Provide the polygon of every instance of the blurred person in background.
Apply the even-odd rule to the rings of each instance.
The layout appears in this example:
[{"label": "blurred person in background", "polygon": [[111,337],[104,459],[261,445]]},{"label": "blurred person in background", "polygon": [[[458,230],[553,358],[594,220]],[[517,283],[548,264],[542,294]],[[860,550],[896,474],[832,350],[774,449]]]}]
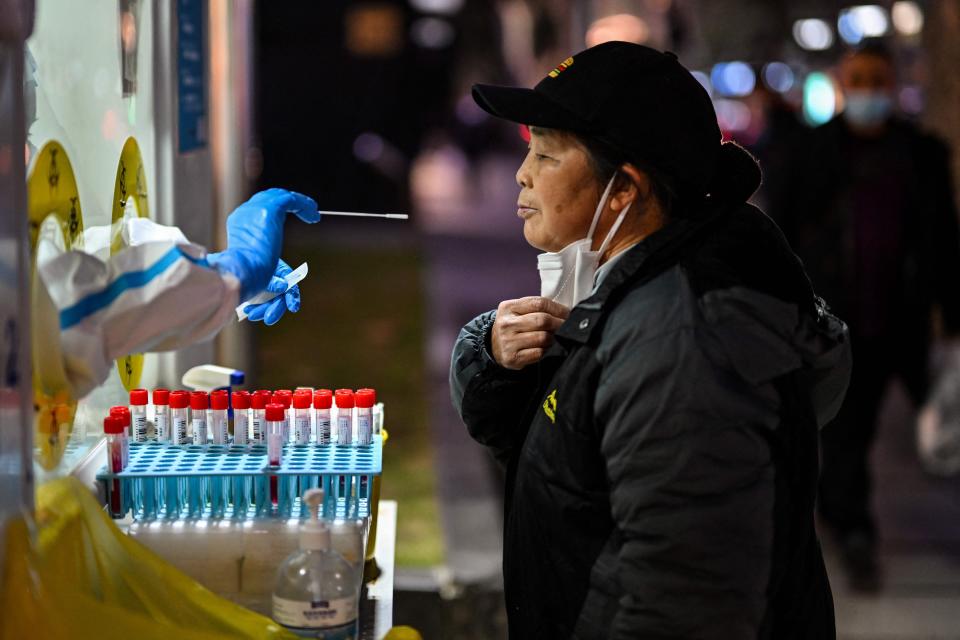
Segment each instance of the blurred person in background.
[{"label": "blurred person in background", "polygon": [[540,250],[541,295],[506,301],[464,326],[453,351],[450,376],[453,401],[473,438],[487,446],[507,470],[503,571],[510,638],[606,638],[827,639],[835,637],[832,598],[814,525],[819,427],[834,417],[846,387],[850,367],[845,325],[822,308],[802,267],[774,223],[746,201],[760,184],[760,170],[746,151],[722,140],[710,97],[673,55],[626,42],[607,42],[566,59],[533,89],[475,85],[473,97],[491,115],[530,126],[530,149],[515,177],[520,187],[518,210],[527,242]]},{"label": "blurred person in background", "polygon": [[951,185],[948,149],[943,142],[894,115],[896,83],[894,63],[889,51],[874,41],[848,54],[840,61],[838,77],[846,105],[843,112],[808,136],[783,174],[787,182],[770,204],[770,213],[779,223],[803,262],[817,291],[850,326],[855,365],[849,392],[836,420],[822,432],[822,473],[818,512],[836,535],[852,589],[869,593],[880,589],[881,574],[877,558],[877,526],[871,504],[870,451],[885,390],[892,376],[900,376],[915,404],[923,401],[927,388],[927,362],[935,308],[939,307],[945,330],[954,335],[960,327],[960,255],[955,203]]}]

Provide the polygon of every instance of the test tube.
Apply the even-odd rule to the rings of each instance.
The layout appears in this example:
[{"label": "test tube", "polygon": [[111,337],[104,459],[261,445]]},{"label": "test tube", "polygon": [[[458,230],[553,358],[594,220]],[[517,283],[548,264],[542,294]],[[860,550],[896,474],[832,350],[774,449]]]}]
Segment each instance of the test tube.
[{"label": "test tube", "polygon": [[166,389],[155,389],[153,392],[153,402],[155,410],[154,426],[155,436],[159,442],[168,442],[171,440],[170,417],[170,408],[169,404],[170,392]]},{"label": "test tube", "polygon": [[359,389],[355,395],[355,402],[357,409],[357,445],[360,446],[370,445],[372,443],[373,431],[373,407],[375,403],[375,392],[370,389]]},{"label": "test tube", "polygon": [[283,405],[278,403],[270,403],[265,406],[268,455],[268,464],[272,467],[278,467],[282,464],[283,428],[283,424],[285,411]]},{"label": "test tube", "polygon": [[298,392],[294,394],[292,399],[294,415],[294,438],[295,444],[302,445],[309,444],[311,440],[312,406],[312,394],[308,391],[304,392]]},{"label": "test tube", "polygon": [[377,394],[375,389],[371,388],[362,388],[356,390],[356,393],[365,392],[369,392],[373,394],[373,412],[372,431],[374,435],[381,433],[382,423],[382,413],[378,411],[377,402]]},{"label": "test tube", "polygon": [[[108,461],[111,473],[119,473],[125,468],[124,451],[124,441],[126,437],[123,419],[117,416],[111,415],[104,418],[103,426],[107,442]],[[121,482],[118,478],[111,481],[110,510],[111,516],[117,518],[122,517],[125,511],[123,497],[121,491]]]},{"label": "test tube", "polygon": [[190,402],[190,397],[187,392],[178,390],[170,393],[169,397],[171,421],[171,425],[170,430],[171,440],[174,445],[182,445],[187,444],[188,422],[188,409]]},{"label": "test tube", "polygon": [[228,424],[229,395],[225,389],[212,392],[210,397],[211,415],[212,422],[211,427],[213,443],[219,445],[227,445],[229,433]]},{"label": "test tube", "polygon": [[146,406],[148,402],[148,393],[146,389],[135,389],[130,391],[129,397],[130,403],[129,409],[132,423],[130,436],[133,442],[145,442],[147,439],[147,427]]},{"label": "test tube", "polygon": [[234,422],[234,431],[233,440],[235,445],[247,445],[249,442],[249,428],[251,397],[250,393],[246,391],[237,391],[232,393],[232,398]]},{"label": "test tube", "polygon": [[[246,391],[236,391],[232,393],[233,417],[233,441],[235,445],[246,447],[249,443],[249,433],[251,394]],[[233,510],[233,517],[238,518],[246,517],[250,501],[251,485],[251,477],[243,475],[237,475],[232,478],[231,487]]]},{"label": "test tube", "polygon": [[252,442],[255,444],[262,444],[266,442],[266,426],[265,407],[270,402],[271,392],[263,390],[258,390],[251,396],[252,416]]},{"label": "test tube", "polygon": [[290,441],[291,408],[292,404],[292,391],[285,389],[275,391],[272,398],[273,403],[278,403],[284,405],[283,438],[283,442],[286,443]]},{"label": "test tube", "polygon": [[126,436],[123,441],[123,458],[125,468],[129,463],[129,445],[131,418],[129,408],[125,406],[115,406],[110,409],[109,415],[120,418],[124,427],[125,435]]},{"label": "test tube", "polygon": [[314,404],[316,423],[316,442],[321,445],[329,445],[331,441],[331,420],[330,411],[332,404],[332,392],[327,389],[319,389],[314,394]]},{"label": "test tube", "polygon": [[341,446],[352,444],[354,396],[353,391],[348,389],[339,389],[335,391],[334,397],[338,411],[337,420],[337,444]]},{"label": "test tube", "polygon": [[208,437],[207,409],[209,408],[209,402],[208,393],[201,391],[196,391],[191,393],[190,398],[192,434],[193,434],[193,444],[198,445],[207,445]]}]

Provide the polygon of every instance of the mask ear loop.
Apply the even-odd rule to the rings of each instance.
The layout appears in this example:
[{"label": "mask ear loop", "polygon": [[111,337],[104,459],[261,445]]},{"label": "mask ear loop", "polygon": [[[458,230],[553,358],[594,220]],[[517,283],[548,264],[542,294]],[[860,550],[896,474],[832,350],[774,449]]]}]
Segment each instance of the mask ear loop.
[{"label": "mask ear loop", "polygon": [[632,204],[630,201],[624,208],[619,215],[617,219],[598,250],[598,255],[602,256],[611,241],[625,219],[626,215]]},{"label": "mask ear loop", "polygon": [[586,238],[592,241],[594,233],[604,206],[617,176],[619,172],[615,171],[604,191],[597,207],[590,227]]}]

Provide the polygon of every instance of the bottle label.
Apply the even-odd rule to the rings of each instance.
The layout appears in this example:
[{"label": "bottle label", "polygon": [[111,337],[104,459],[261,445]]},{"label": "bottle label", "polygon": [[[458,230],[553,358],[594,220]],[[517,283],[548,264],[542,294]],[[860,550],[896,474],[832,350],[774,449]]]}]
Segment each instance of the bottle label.
[{"label": "bottle label", "polygon": [[258,443],[264,443],[264,435],[263,430],[264,420],[257,417],[253,417],[252,424],[253,442]]},{"label": "bottle label", "polygon": [[186,444],[187,440],[187,421],[186,417],[173,417],[173,431],[172,435],[174,444]]},{"label": "bottle label", "polygon": [[368,445],[372,443],[372,415],[369,413],[360,413],[357,418],[357,445]]},{"label": "bottle label", "polygon": [[244,445],[248,443],[248,418],[240,411],[235,412],[234,431],[234,444]]},{"label": "bottle label", "polygon": [[352,441],[352,423],[351,416],[347,415],[348,416],[338,416],[337,425],[338,423],[337,436],[337,444],[342,445],[349,445]]},{"label": "bottle label", "polygon": [[295,419],[295,434],[296,444],[309,444],[311,432],[310,416],[301,416],[296,418]]},{"label": "bottle label", "polygon": [[205,418],[194,418],[192,423],[193,429],[193,443],[201,445],[206,444],[208,439],[207,428],[207,424]]},{"label": "bottle label", "polygon": [[318,444],[330,444],[331,421],[329,415],[322,418],[318,415],[317,418],[317,440]]},{"label": "bottle label", "polygon": [[[295,629],[301,629],[322,630],[349,625],[347,629],[340,631],[335,635],[322,634],[321,638],[328,639],[355,638],[355,622],[357,618],[357,597],[324,600],[306,601],[285,599],[274,595],[272,611],[274,620],[283,626]],[[348,635],[339,635],[344,632]]]},{"label": "bottle label", "polygon": [[147,439],[147,420],[145,415],[135,415],[132,419],[132,437],[134,442],[145,442]]},{"label": "bottle label", "polygon": [[163,413],[158,413],[155,417],[155,432],[158,440],[162,442],[170,440],[168,417]]}]

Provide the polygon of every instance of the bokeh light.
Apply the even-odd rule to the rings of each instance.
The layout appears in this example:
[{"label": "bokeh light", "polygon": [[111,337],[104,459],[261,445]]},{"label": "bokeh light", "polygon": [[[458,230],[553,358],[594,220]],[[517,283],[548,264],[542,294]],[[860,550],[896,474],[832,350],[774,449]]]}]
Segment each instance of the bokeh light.
[{"label": "bokeh light", "polygon": [[893,3],[891,15],[894,27],[898,33],[907,36],[917,35],[922,31],[924,23],[924,18],[923,11],[917,3],[909,0],[899,1]]},{"label": "bokeh light", "polygon": [[753,91],[756,81],[756,77],[751,67],[746,62],[734,61],[726,63],[718,63],[712,68],[710,79],[713,86],[718,93],[725,97],[744,97]]},{"label": "bokeh light", "polygon": [[809,124],[817,126],[829,121],[835,115],[837,104],[836,89],[833,82],[827,74],[820,72],[814,72],[808,75],[804,83],[803,102],[803,114]]},{"label": "bokeh light", "polygon": [[452,15],[460,11],[464,4],[464,0],[410,0],[410,4],[414,9],[423,13],[431,13],[445,15]]},{"label": "bokeh light", "polygon": [[808,50],[817,51],[829,49],[834,44],[834,33],[830,26],[826,21],[816,18],[800,20],[796,21],[793,26],[793,36],[798,45],[803,48]]},{"label": "bokeh light", "polygon": [[841,11],[838,20],[838,31],[842,39],[850,45],[856,45],[865,38],[879,37],[888,34],[890,23],[887,12],[883,7],[876,5],[863,5],[849,8]]},{"label": "bokeh light", "polygon": [[765,65],[762,70],[762,79],[765,85],[770,89],[779,93],[785,93],[789,91],[794,87],[796,79],[794,72],[786,63],[775,61]]}]

